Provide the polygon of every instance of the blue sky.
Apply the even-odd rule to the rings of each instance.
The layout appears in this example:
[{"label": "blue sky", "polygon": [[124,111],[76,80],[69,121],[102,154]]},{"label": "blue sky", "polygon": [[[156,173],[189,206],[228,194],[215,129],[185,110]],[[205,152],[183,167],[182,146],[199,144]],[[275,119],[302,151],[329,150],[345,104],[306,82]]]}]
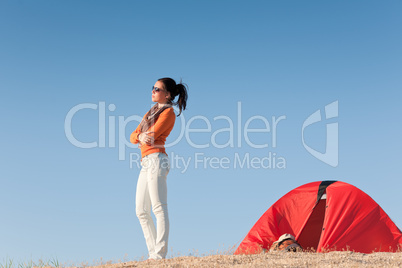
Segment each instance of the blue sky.
[{"label": "blue sky", "polygon": [[[1,139],[0,252],[2,260],[8,257],[17,260],[58,258],[62,262],[82,263],[102,258],[106,260],[135,259],[147,254],[145,242],[134,210],[135,190],[139,169],[130,165],[129,157],[139,153],[137,148],[119,147],[138,124],[130,119],[142,115],[152,106],[150,89],[158,78],[168,76],[189,84],[188,108],[178,120],[168,142],[178,141],[166,151],[191,162],[187,170],[179,166],[172,167],[168,179],[169,210],[171,221],[169,248],[171,255],[186,255],[195,250],[201,253],[227,249],[240,241],[265,210],[284,194],[296,187],[309,182],[328,179],[349,182],[369,194],[401,229],[402,219],[399,202],[401,165],[401,124],[402,22],[400,1],[206,1],[20,1],[0,2],[0,107]],[[322,111],[323,120],[305,129],[305,143],[316,151],[325,152],[327,123],[338,123],[338,165],[333,167],[313,157],[304,147],[301,139],[303,122],[318,109]],[[70,110],[80,104],[91,104],[98,109],[82,109],[74,115],[71,127],[74,137],[83,142],[99,142],[99,107],[105,104],[105,148],[76,148],[65,135],[65,119]],[[285,168],[235,167],[236,157],[262,159],[270,154],[285,160]],[[250,120],[249,128],[264,130],[264,117],[271,128],[269,132],[249,133],[247,137],[254,144],[269,144],[266,148],[254,148],[247,143],[243,130],[247,121],[255,115],[260,119]],[[338,117],[325,120],[324,107],[338,100]],[[219,168],[207,161],[206,157],[229,158],[228,168]],[[285,117],[277,126],[275,148],[273,144],[273,118]],[[210,123],[210,131],[180,135],[186,129],[206,129]],[[223,115],[233,121],[233,131],[214,132],[230,127],[228,120],[215,118]],[[230,141],[233,133],[233,147],[217,148],[212,141],[222,145]],[[115,148],[109,143],[110,133],[115,133]],[[202,164],[195,166],[195,157],[200,157]],[[198,149],[192,143],[207,146]],[[111,103],[116,109],[108,110]]]}]

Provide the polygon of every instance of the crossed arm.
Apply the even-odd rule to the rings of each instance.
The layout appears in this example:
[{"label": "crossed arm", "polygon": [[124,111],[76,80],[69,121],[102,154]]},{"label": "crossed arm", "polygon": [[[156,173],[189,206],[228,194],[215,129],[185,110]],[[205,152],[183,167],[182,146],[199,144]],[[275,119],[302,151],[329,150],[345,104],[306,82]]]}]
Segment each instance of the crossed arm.
[{"label": "crossed arm", "polygon": [[161,114],[153,126],[146,132],[141,132],[140,124],[136,129],[130,136],[130,142],[135,144],[139,142],[140,146],[145,145],[143,144],[152,145],[156,139],[168,130],[173,128],[175,121],[175,115],[172,109],[168,109]]}]

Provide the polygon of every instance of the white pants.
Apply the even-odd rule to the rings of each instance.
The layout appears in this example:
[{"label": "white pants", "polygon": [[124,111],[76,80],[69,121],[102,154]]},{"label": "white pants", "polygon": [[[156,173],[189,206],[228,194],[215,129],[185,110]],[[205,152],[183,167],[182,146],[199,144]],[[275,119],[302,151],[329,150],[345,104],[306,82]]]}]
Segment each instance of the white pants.
[{"label": "white pants", "polygon": [[[169,160],[166,154],[162,153],[154,153],[143,157],[141,164],[142,167],[137,184],[136,197],[136,214],[140,222],[146,242],[150,259],[162,259],[166,257],[168,246],[169,222],[167,204],[167,175],[170,169]],[[156,230],[151,214],[151,207],[156,219]]]}]

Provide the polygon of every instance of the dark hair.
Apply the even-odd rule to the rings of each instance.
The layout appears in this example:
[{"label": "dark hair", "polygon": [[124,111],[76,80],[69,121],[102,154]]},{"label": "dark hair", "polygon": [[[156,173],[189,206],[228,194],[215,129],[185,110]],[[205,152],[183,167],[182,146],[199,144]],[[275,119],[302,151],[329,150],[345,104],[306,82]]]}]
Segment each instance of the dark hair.
[{"label": "dark hair", "polygon": [[[171,78],[165,77],[167,78],[161,78],[157,80],[161,82],[164,84],[165,90],[169,91],[171,96],[169,102],[174,105],[178,105],[180,113],[176,116],[178,116],[181,114],[182,110],[185,110],[188,96],[187,92],[188,86],[180,81],[180,83],[176,84],[175,80]],[[178,99],[175,103],[174,100],[177,95],[180,97]]]}]

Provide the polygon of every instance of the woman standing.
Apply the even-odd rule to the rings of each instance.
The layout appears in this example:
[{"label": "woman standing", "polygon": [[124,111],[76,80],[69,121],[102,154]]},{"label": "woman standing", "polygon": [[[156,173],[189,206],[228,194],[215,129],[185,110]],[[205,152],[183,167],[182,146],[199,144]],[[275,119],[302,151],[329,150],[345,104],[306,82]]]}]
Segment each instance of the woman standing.
[{"label": "woman standing", "polygon": [[[186,109],[187,95],[187,90],[186,85],[181,83],[177,84],[172,78],[160,78],[152,88],[152,101],[156,103],[145,115],[137,128],[130,136],[130,141],[135,144],[138,143],[142,153],[141,169],[137,184],[136,197],[136,214],[139,219],[145,238],[149,254],[149,259],[165,259],[168,247],[169,223],[167,204],[167,175],[170,169],[169,160],[164,147],[166,139],[173,128],[176,116],[171,105],[177,105],[179,109],[178,117],[182,111]],[[156,218],[156,229],[151,216],[151,208]],[[178,96],[178,100],[174,102],[175,96]]]}]

